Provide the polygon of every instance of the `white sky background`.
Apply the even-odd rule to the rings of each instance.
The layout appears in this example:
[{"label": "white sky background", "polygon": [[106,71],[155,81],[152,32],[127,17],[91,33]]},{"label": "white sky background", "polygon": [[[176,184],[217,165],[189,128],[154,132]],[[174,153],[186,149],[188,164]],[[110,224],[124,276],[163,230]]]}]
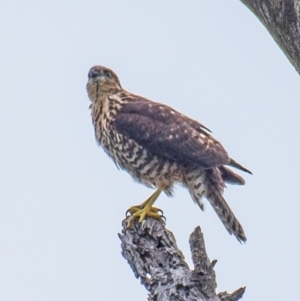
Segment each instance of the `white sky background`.
[{"label": "white sky background", "polygon": [[242,286],[248,286],[243,300],[299,300],[300,234],[299,209],[299,193],[300,99],[299,76],[265,29],[248,9],[238,1],[166,1],[162,4],[152,1],[62,1],[6,1],[0,9],[0,146],[0,300],[45,301],[62,300],[146,300],[147,294],[120,253],[120,242],[116,234],[121,231],[121,222],[128,207],[142,202],[152,191],[136,183],[124,172],[120,172],[95,142],[85,87],[89,68],[97,63],[111,68],[118,74],[124,88],[135,93],[169,105],[206,125],[222,143],[232,157],[252,171],[254,176],[243,174],[247,182],[244,187],[229,186],[225,193],[225,197],[245,229],[248,240],[243,246],[227,232],[208,203],[204,214],[193,203],[187,191],[179,187],[174,198],[160,197],[157,206],[163,209],[167,219],[167,227],[172,230],[188,262],[191,263],[188,241],[189,235],[198,224],[203,229],[209,258],[218,260],[216,267],[218,291],[232,291]]}]

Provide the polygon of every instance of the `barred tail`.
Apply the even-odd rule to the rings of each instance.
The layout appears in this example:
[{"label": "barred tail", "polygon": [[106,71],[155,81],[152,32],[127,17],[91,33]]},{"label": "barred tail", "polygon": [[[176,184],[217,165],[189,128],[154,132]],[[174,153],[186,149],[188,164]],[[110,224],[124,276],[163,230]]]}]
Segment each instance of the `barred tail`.
[{"label": "barred tail", "polygon": [[193,168],[185,171],[184,184],[188,189],[194,202],[203,210],[204,208],[202,201],[202,197],[205,196],[208,200],[230,234],[234,234],[240,242],[246,242],[246,237],[241,225],[233,213],[222,195],[225,185],[224,180],[233,183],[243,184],[243,179],[230,170],[225,168],[221,170],[218,168],[205,169]]},{"label": "barred tail", "polygon": [[215,211],[223,223],[225,227],[230,234],[234,234],[239,242],[244,242],[247,240],[243,229],[241,225],[230,208],[220,192],[209,188],[209,190],[206,196]]}]

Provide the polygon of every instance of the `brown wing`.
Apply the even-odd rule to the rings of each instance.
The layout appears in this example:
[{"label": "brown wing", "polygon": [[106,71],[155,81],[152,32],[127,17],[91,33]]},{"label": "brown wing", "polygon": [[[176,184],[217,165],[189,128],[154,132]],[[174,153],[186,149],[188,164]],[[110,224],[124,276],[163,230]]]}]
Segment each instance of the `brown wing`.
[{"label": "brown wing", "polygon": [[116,116],[113,125],[119,133],[125,135],[156,155],[179,162],[183,164],[192,164],[207,168],[230,163],[230,159],[221,144],[208,134],[204,127],[199,123],[187,117],[167,106],[141,98],[130,99],[130,102],[124,105]]}]

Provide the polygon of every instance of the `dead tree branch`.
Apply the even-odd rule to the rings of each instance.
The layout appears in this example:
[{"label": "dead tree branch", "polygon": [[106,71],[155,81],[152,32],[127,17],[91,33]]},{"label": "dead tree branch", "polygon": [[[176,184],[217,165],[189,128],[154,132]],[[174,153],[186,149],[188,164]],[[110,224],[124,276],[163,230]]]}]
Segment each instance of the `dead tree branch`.
[{"label": "dead tree branch", "polygon": [[216,260],[210,261],[206,253],[203,236],[199,226],[192,233],[189,240],[194,268],[194,270],[190,270],[181,251],[177,247],[175,238],[171,232],[165,228],[165,223],[162,219],[158,221],[151,218],[147,218],[141,223],[135,221],[131,229],[126,229],[127,223],[125,219],[122,224],[123,228],[122,233],[118,235],[121,240],[122,255],[128,262],[136,278],[140,278],[141,282],[149,292],[148,301],[183,301],[181,300],[190,301],[236,301],[240,299],[244,293],[245,288],[241,288],[231,294],[224,292],[217,294],[215,291],[217,285],[215,276],[214,267]]},{"label": "dead tree branch", "polygon": [[241,0],[258,18],[262,22],[279,46],[283,51],[297,71],[300,75],[300,0]]}]

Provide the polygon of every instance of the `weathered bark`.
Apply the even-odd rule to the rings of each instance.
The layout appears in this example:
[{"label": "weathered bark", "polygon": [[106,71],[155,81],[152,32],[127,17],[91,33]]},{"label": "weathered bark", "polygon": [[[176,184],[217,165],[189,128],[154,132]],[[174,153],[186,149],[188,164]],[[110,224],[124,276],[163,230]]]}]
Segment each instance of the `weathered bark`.
[{"label": "weathered bark", "polygon": [[300,0],[241,0],[258,18],[264,25],[298,72],[300,74]]},{"label": "weathered bark", "polygon": [[210,261],[206,253],[203,236],[199,226],[192,233],[189,240],[192,256],[194,266],[194,270],[190,270],[186,262],[182,253],[178,248],[173,234],[165,228],[165,223],[163,219],[158,221],[151,218],[146,218],[142,223],[134,222],[132,228],[126,229],[127,222],[125,219],[122,224],[123,227],[122,232],[119,236],[121,240],[122,254],[129,264],[133,271],[136,278],[140,278],[141,282],[149,292],[148,301],[183,301],[200,301],[204,300],[217,301],[236,301],[240,299],[244,293],[245,288],[241,288],[231,294],[224,292],[217,294],[215,290],[217,285],[215,276],[214,267],[216,260]]}]

